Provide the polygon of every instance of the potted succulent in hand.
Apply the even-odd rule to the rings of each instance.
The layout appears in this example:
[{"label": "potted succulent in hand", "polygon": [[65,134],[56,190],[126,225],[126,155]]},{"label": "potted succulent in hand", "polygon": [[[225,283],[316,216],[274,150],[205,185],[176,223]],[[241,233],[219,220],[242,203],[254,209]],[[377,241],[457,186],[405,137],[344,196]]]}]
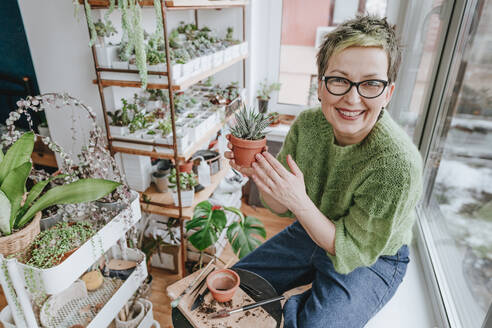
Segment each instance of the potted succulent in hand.
[{"label": "potted succulent in hand", "polygon": [[[194,188],[198,183],[196,175],[192,172],[188,173],[184,172],[179,173],[182,207],[188,207],[193,205],[194,195]],[[179,204],[178,200],[177,187],[177,175],[176,170],[174,167],[168,177],[169,187],[172,191],[173,200],[175,205],[178,206]]]},{"label": "potted succulent in hand", "polygon": [[0,239],[0,252],[4,256],[17,253],[25,249],[40,231],[39,222],[42,210],[56,204],[69,204],[86,202],[98,199],[113,191],[120,183],[102,179],[81,179],[71,183],[52,188],[43,195],[40,195],[50,180],[39,181],[26,193],[26,181],[31,172],[32,164],[30,160],[34,145],[35,136],[33,132],[29,132],[22,135],[7,151],[5,155],[0,151],[0,231],[2,235]]},{"label": "potted succulent in hand", "polygon": [[[247,216],[245,217],[239,209],[233,207],[219,206],[213,206],[208,200],[200,203],[195,207],[192,220],[186,222],[186,230],[199,230],[187,237],[190,243],[201,252],[216,243],[223,230],[227,229],[227,237],[235,254],[240,258],[246,256],[262,243],[253,235],[257,235],[266,238],[266,234],[263,223],[255,217]],[[237,215],[239,220],[235,221],[228,225],[225,211],[233,213]]]},{"label": "potted succulent in hand", "polygon": [[255,160],[255,155],[261,152],[266,146],[265,130],[270,123],[270,119],[262,113],[256,113],[252,108],[248,110],[244,106],[239,112],[235,114],[236,125],[231,128],[231,132],[230,141],[233,147],[234,159],[237,164],[244,167],[250,167]]},{"label": "potted succulent in hand", "polygon": [[268,103],[270,99],[270,94],[275,91],[279,91],[281,86],[281,83],[273,83],[269,84],[266,79],[262,82],[260,82],[259,88],[257,92],[258,106],[260,112],[263,113],[267,113],[268,109]]}]

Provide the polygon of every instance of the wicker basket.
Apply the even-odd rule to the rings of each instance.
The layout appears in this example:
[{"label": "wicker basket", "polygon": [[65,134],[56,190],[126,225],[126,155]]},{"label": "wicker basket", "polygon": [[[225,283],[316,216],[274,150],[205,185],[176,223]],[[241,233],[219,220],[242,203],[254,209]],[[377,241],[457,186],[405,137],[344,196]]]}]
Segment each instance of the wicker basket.
[{"label": "wicker basket", "polygon": [[19,253],[25,250],[28,246],[40,232],[40,226],[41,212],[38,212],[34,217],[32,221],[26,227],[15,233],[4,237],[0,237],[0,253],[5,257],[9,255]]}]

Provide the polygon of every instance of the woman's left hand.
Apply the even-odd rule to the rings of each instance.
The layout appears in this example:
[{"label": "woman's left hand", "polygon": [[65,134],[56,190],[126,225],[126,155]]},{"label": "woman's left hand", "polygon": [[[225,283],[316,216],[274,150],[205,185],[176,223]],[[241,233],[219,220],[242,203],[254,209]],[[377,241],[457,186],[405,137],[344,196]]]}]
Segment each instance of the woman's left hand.
[{"label": "woman's left hand", "polygon": [[260,190],[265,193],[284,206],[288,208],[293,212],[300,207],[302,208],[305,203],[307,195],[305,189],[303,173],[299,168],[290,155],[287,155],[287,163],[291,171],[290,173],[277,159],[267,152],[256,155],[256,161],[252,165],[254,172],[252,178]]}]

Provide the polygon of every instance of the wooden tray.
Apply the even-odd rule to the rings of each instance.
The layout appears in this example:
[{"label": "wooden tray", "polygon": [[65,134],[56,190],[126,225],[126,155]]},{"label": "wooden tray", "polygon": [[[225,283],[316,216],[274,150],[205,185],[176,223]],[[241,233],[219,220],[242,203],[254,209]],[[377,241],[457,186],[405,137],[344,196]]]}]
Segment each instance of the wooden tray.
[{"label": "wooden tray", "polygon": [[[204,313],[203,309],[198,308],[190,312],[190,307],[194,300],[195,295],[186,294],[180,301],[178,308],[182,313],[194,327],[205,328],[238,327],[258,327],[273,328],[277,326],[276,320],[261,307],[240,313],[234,314],[229,317],[217,319],[209,319],[209,314]],[[167,287],[167,291],[168,295],[171,299],[175,299],[201,271],[200,270]],[[232,300],[232,304],[227,304],[228,309],[234,309],[254,302],[254,300],[239,287]],[[202,307],[213,308],[217,311],[227,308],[224,304],[215,302],[209,292],[205,297]]]}]

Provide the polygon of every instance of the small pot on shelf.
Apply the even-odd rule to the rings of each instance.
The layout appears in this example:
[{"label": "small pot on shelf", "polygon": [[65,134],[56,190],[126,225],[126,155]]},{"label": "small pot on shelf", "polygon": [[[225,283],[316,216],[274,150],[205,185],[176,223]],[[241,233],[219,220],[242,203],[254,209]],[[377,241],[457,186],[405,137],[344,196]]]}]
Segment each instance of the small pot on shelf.
[{"label": "small pot on shelf", "polygon": [[259,97],[257,97],[258,101],[258,109],[260,113],[264,113],[264,114],[268,112],[268,105],[270,98],[266,99],[266,100]]},{"label": "small pot on shelf", "polygon": [[28,248],[28,247],[40,232],[40,220],[42,215],[41,212],[37,212],[37,213],[29,224],[20,230],[16,232],[6,236],[0,237],[0,252],[4,257],[21,252]]},{"label": "small pot on shelf", "polygon": [[168,177],[167,179],[168,174],[162,173],[158,171],[152,173],[152,181],[155,185],[158,192],[162,193],[166,193],[168,190]]}]

